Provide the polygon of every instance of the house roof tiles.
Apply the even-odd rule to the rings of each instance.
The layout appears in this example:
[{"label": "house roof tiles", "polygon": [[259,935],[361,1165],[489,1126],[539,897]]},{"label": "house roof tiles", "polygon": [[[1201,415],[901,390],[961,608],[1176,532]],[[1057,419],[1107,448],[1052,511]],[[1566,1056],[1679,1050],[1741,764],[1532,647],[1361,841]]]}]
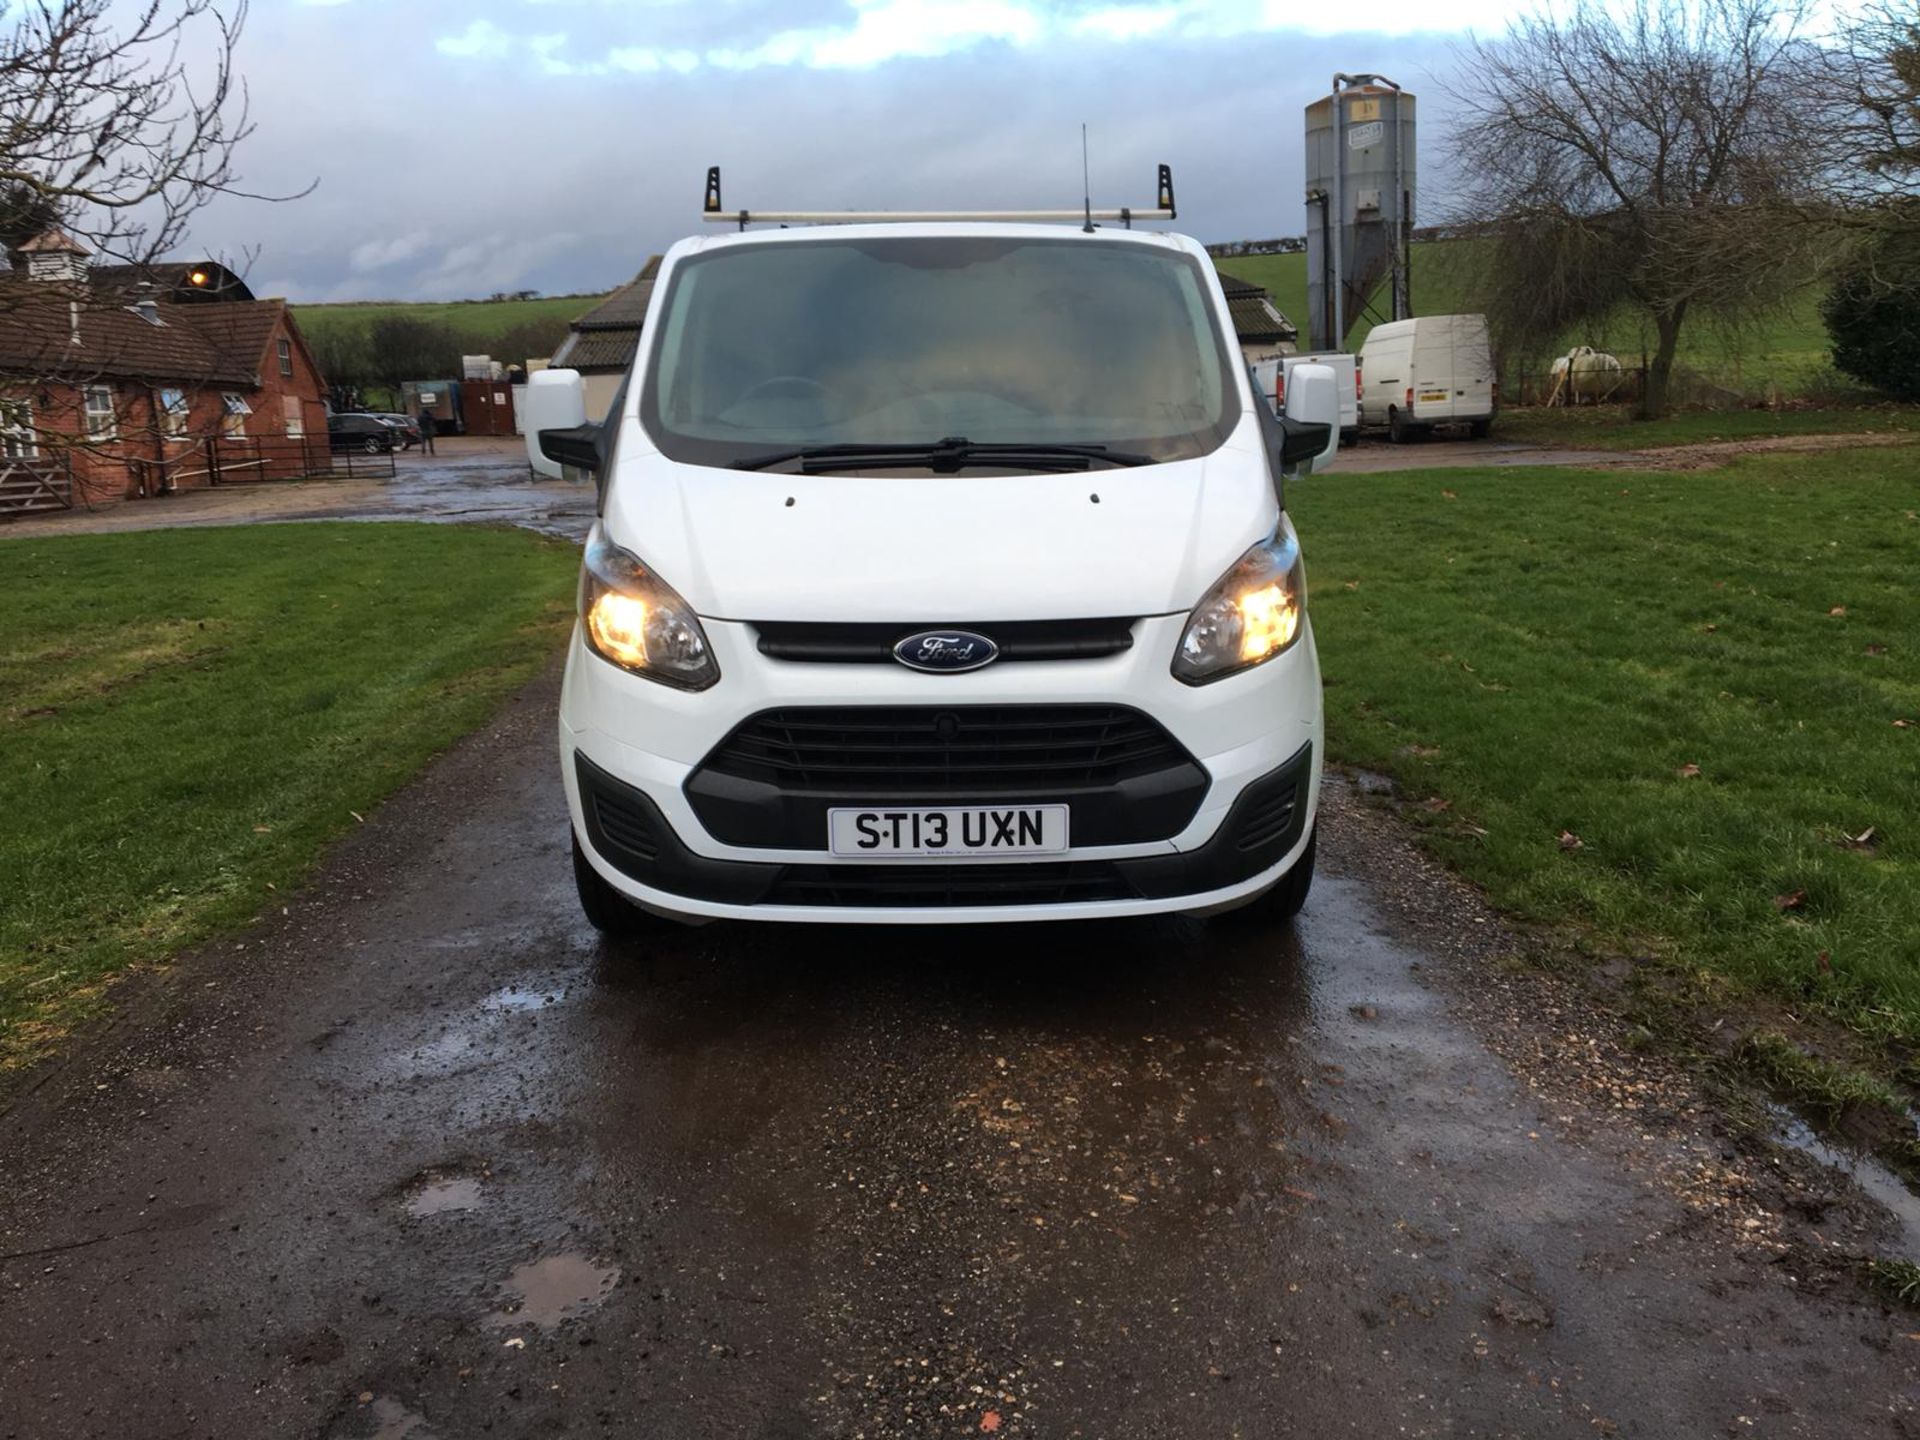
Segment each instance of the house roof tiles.
[{"label": "house roof tiles", "polygon": [[256,386],[268,341],[285,316],[284,300],[178,305],[158,302],[153,308],[161,323],[155,325],[130,308],[100,304],[81,286],[0,280],[0,373],[81,381],[97,378],[122,378]]}]

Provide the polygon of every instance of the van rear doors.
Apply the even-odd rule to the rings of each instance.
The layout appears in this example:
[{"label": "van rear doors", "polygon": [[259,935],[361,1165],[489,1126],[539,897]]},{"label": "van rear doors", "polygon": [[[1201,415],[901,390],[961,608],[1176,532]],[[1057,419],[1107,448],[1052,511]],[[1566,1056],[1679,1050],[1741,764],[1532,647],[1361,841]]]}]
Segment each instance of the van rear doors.
[{"label": "van rear doors", "polygon": [[1421,424],[1481,420],[1493,414],[1493,376],[1487,326],[1483,315],[1423,316],[1413,322],[1415,329],[1410,383],[1414,393],[1413,413]]}]

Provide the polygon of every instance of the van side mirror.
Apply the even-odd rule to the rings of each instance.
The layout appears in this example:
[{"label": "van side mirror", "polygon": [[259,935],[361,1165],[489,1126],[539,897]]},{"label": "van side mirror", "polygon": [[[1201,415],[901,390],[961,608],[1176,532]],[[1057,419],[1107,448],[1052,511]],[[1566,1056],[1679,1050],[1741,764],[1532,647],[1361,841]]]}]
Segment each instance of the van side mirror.
[{"label": "van side mirror", "polygon": [[[595,445],[591,463],[582,464],[578,448],[561,455],[547,449],[546,436],[550,433],[573,434],[586,424],[584,382],[576,370],[561,368],[534,372],[528,378],[523,405],[522,421],[525,427],[529,465],[536,474],[554,478],[583,478],[579,475],[567,477],[566,470],[593,472],[600,468],[599,450]],[[563,440],[561,450],[568,450]]]},{"label": "van side mirror", "polygon": [[575,479],[598,473],[602,465],[601,444],[602,428],[599,424],[584,423],[574,427],[545,429],[537,432],[540,451],[544,458],[556,465],[562,478]]},{"label": "van side mirror", "polygon": [[1310,363],[1295,366],[1287,376],[1284,409],[1279,418],[1283,436],[1280,456],[1283,473],[1304,475],[1331,467],[1339,446],[1340,406],[1336,371],[1329,365]]}]

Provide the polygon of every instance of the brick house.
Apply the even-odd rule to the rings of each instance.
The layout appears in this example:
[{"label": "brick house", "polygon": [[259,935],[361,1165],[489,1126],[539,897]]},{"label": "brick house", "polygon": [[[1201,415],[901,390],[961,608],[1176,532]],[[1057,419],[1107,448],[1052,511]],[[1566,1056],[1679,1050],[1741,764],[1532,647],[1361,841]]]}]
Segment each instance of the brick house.
[{"label": "brick house", "polygon": [[216,263],[88,267],[86,249],[59,231],[48,231],[13,251],[13,275],[0,279],[0,475],[11,466],[17,494],[28,470],[70,486],[73,503],[95,505],[208,484],[215,473],[241,478],[287,478],[329,468],[324,380],[284,300],[256,300],[239,277]]}]

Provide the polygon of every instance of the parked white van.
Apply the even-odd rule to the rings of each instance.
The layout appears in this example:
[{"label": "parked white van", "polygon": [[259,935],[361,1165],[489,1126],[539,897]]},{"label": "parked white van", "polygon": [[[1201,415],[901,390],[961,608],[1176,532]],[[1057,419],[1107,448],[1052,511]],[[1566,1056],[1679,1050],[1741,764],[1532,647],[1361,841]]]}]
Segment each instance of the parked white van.
[{"label": "parked white van", "polygon": [[[1331,370],[1300,366],[1280,418],[1252,391],[1210,257],[1191,238],[1093,225],[909,220],[746,231],[742,233],[680,241],[663,258],[631,372],[603,424],[539,428],[540,460],[597,478],[600,511],[587,543],[557,730],[581,903],[596,927],[627,934],[669,918],[871,923],[1023,921],[1231,909],[1258,900],[1278,917],[1297,912],[1312,880],[1323,707],[1300,548],[1281,482],[1333,459],[1338,406]],[[530,378],[529,404],[543,413],[581,414],[577,376],[550,370]]]},{"label": "parked white van", "polygon": [[1487,436],[1497,411],[1497,390],[1487,324],[1483,314],[1422,316],[1377,326],[1369,333],[1360,353],[1360,420],[1363,425],[1388,428],[1390,440],[1401,443],[1440,425],[1465,425],[1476,439]]},{"label": "parked white van", "polygon": [[1277,411],[1284,411],[1287,377],[1292,370],[1303,364],[1324,364],[1333,370],[1340,399],[1340,428],[1342,445],[1350,445],[1356,440],[1359,423],[1359,373],[1357,356],[1346,352],[1314,352],[1275,357],[1255,363],[1252,368],[1256,387]]}]

